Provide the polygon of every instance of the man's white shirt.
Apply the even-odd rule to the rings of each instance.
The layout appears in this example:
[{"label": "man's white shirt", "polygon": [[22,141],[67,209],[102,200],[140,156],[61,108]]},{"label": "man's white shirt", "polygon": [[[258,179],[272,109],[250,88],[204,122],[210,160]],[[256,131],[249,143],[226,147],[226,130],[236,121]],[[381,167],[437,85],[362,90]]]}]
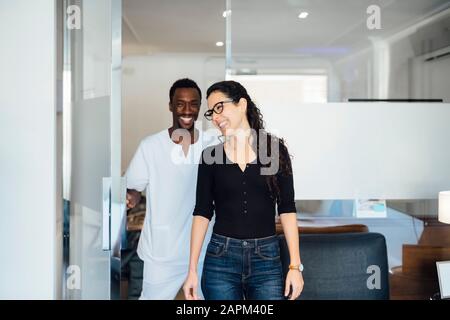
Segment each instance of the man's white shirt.
[{"label": "man's white shirt", "polygon": [[[167,129],[142,140],[126,172],[127,188],[142,191],[146,188],[146,215],[138,246],[138,255],[144,262],[167,263],[187,266],[189,260],[190,240],[193,212],[195,206],[198,163],[204,148],[219,143],[216,135],[199,130],[199,138],[195,144],[191,144],[187,156],[183,151],[182,146],[173,142]],[[203,246],[200,259],[203,260],[205,249],[211,235],[213,221],[211,221]]]}]

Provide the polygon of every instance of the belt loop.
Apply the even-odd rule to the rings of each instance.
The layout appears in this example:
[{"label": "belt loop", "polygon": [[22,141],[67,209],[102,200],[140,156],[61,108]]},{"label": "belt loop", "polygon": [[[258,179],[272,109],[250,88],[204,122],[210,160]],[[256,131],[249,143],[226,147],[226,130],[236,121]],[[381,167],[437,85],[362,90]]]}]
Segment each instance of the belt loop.
[{"label": "belt loop", "polygon": [[226,237],[225,252],[227,252],[229,244],[230,238],[228,237]]},{"label": "belt loop", "polygon": [[255,239],[255,253],[257,254],[259,252],[258,239]]}]

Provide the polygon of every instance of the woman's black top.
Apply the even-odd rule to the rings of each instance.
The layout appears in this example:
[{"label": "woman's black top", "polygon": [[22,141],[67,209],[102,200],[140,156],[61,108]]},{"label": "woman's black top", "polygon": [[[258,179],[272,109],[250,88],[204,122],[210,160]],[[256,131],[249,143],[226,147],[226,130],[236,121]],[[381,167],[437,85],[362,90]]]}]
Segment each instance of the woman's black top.
[{"label": "woman's black top", "polygon": [[262,164],[257,160],[246,165],[245,171],[241,170],[238,164],[231,162],[226,155],[223,143],[205,149],[202,154],[202,158],[199,164],[196,195],[196,205],[193,214],[203,216],[211,220],[215,211],[216,219],[213,232],[228,237],[240,239],[251,239],[271,236],[275,234],[275,215],[277,210],[279,214],[296,212],[294,197],[293,174],[286,175],[278,171],[277,178],[279,193],[278,197],[273,196],[267,184],[267,176],[261,174]]}]

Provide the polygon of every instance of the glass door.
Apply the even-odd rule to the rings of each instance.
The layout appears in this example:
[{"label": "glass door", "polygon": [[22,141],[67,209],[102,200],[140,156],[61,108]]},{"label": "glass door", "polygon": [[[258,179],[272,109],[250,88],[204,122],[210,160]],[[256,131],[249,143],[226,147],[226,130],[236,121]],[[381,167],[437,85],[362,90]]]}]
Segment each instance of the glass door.
[{"label": "glass door", "polygon": [[122,0],[64,0],[63,12],[65,25],[64,32],[63,107],[63,171],[64,215],[64,299],[120,299],[120,250],[124,227],[125,197],[125,184],[121,176],[121,31]]}]

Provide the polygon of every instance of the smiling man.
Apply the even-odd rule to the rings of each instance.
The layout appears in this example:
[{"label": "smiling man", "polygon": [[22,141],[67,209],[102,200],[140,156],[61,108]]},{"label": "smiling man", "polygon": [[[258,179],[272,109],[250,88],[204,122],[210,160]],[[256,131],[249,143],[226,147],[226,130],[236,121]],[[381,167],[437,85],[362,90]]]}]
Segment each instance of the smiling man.
[{"label": "smiling man", "polygon": [[[144,275],[141,299],[149,299],[166,300],[175,298],[186,277],[189,257],[190,234],[192,222],[192,214],[195,204],[195,197],[198,163],[202,150],[213,143],[218,143],[217,138],[195,128],[195,122],[198,118],[201,102],[201,92],[197,84],[189,79],[180,79],[173,84],[169,93],[169,109],[172,114],[172,123],[171,127],[142,140],[129,166],[126,174],[127,182],[127,208],[133,208],[139,203],[141,191],[146,190],[147,207],[145,220],[138,246],[138,255],[144,262]],[[183,158],[187,161],[176,161],[175,158]],[[203,250],[203,257],[206,247]]]}]

